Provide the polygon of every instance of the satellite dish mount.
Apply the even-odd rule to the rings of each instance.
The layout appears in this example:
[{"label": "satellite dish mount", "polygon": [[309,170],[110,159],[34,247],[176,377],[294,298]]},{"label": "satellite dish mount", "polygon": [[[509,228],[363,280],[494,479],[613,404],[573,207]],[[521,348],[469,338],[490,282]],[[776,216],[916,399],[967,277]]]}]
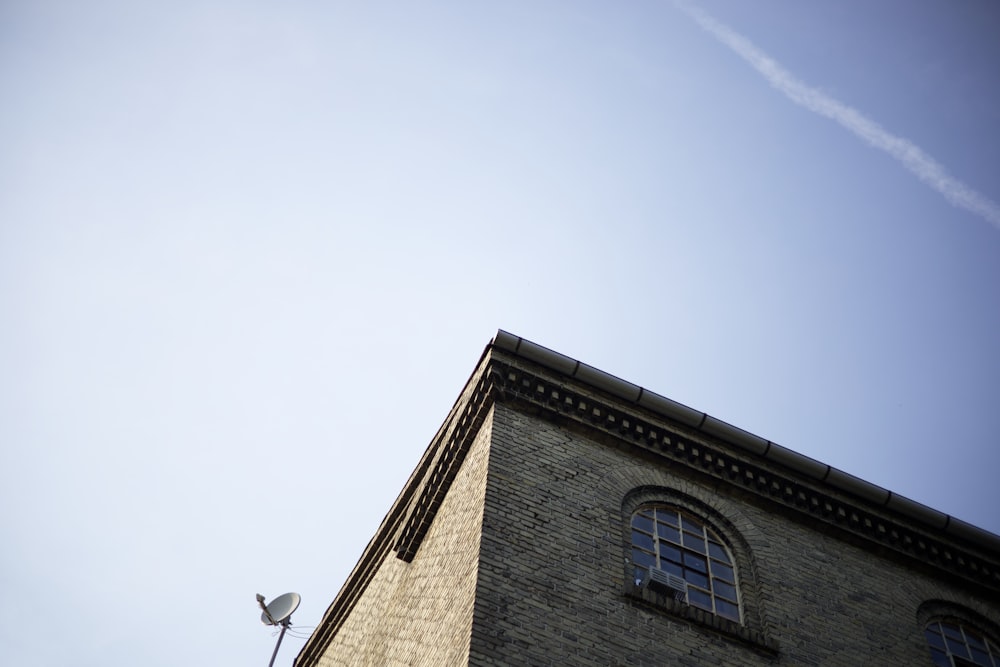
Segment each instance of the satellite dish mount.
[{"label": "satellite dish mount", "polygon": [[301,598],[299,594],[293,592],[281,595],[265,605],[265,598],[258,593],[256,597],[262,610],[261,622],[266,625],[274,626],[281,625],[281,630],[268,667],[273,667],[282,640],[287,629],[291,624],[291,616],[301,602]]}]

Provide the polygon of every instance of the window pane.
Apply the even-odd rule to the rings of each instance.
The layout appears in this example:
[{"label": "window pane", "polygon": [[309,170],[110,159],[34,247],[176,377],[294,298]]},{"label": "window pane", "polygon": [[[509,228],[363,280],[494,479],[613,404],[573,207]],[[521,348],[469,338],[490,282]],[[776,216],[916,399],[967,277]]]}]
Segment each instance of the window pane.
[{"label": "window pane", "polygon": [[978,665],[983,665],[987,667],[992,667],[989,655],[985,652],[981,650],[973,648],[971,651],[972,658],[974,662]]},{"label": "window pane", "polygon": [[653,537],[637,531],[633,531],[632,536],[632,542],[634,546],[650,551],[654,551]]},{"label": "window pane", "polygon": [[946,637],[950,637],[956,639],[960,641],[964,641],[964,639],[960,629],[958,626],[948,623],[941,623],[940,625],[943,630]]},{"label": "window pane", "polygon": [[724,565],[716,561],[711,561],[711,571],[713,576],[731,583],[735,583],[733,570],[730,566]]},{"label": "window pane", "polygon": [[966,645],[961,641],[955,640],[947,636],[946,641],[948,650],[953,655],[966,658],[969,657],[968,651]]},{"label": "window pane", "polygon": [[678,548],[662,542],[660,544],[660,553],[661,559],[669,560],[678,563],[682,562],[681,559],[681,550]]},{"label": "window pane", "polygon": [[702,554],[706,553],[705,541],[703,537],[699,535],[697,536],[687,532],[683,533],[684,546],[695,551]]},{"label": "window pane", "polygon": [[683,529],[697,534],[702,535],[703,533],[702,525],[698,522],[693,520],[686,516],[681,516]]},{"label": "window pane", "polygon": [[670,527],[661,523],[657,523],[658,531],[658,536],[662,539],[668,540],[675,543],[680,543],[680,537],[679,532],[676,528]]},{"label": "window pane", "polygon": [[739,611],[737,606],[723,600],[716,600],[716,609],[718,614],[725,617],[738,622],[739,620]]},{"label": "window pane", "polygon": [[930,646],[944,650],[945,646],[944,641],[941,635],[929,628],[925,630],[925,638]]},{"label": "window pane", "polygon": [[709,552],[712,557],[726,563],[730,563],[730,559],[724,548],[720,544],[713,542],[709,542]]},{"label": "window pane", "polygon": [[689,587],[688,592],[688,600],[690,604],[712,611],[712,604],[710,596],[708,594]]},{"label": "window pane", "polygon": [[632,560],[635,565],[646,567],[652,567],[656,565],[655,557],[653,554],[637,549],[633,549],[632,554]]},{"label": "window pane", "polygon": [[708,578],[702,574],[690,569],[684,569],[684,578],[691,584],[708,589]]},{"label": "window pane", "polygon": [[683,561],[685,566],[696,570],[703,573],[707,572],[707,564],[705,558],[696,554],[688,552],[683,552]]},{"label": "window pane", "polygon": [[713,589],[716,595],[727,599],[736,602],[736,591],[735,587],[717,580],[713,581]]},{"label": "window pane", "polygon": [[974,632],[970,632],[967,628],[965,634],[966,640],[969,646],[986,652],[986,647],[981,637]]},{"label": "window pane", "polygon": [[653,533],[653,521],[646,517],[641,515],[635,515],[632,520],[632,527],[648,533]]},{"label": "window pane", "polygon": [[668,562],[661,562],[661,569],[669,573],[684,578],[684,569],[679,565],[674,563]]},{"label": "window pane", "polygon": [[944,652],[932,649],[931,651],[932,655],[932,659],[935,666],[940,667],[952,667],[952,664],[950,660]]},{"label": "window pane", "polygon": [[662,509],[657,511],[657,520],[668,524],[675,527],[678,527],[678,516],[676,512]]}]

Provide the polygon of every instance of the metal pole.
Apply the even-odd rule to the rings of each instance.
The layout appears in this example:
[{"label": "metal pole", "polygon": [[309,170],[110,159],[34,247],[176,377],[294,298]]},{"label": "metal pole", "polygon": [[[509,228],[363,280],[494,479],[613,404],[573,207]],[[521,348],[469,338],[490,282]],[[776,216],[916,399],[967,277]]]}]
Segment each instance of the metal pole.
[{"label": "metal pole", "polygon": [[280,645],[286,630],[289,624],[288,618],[281,623],[282,627],[276,646],[269,664],[269,667],[273,667]]}]

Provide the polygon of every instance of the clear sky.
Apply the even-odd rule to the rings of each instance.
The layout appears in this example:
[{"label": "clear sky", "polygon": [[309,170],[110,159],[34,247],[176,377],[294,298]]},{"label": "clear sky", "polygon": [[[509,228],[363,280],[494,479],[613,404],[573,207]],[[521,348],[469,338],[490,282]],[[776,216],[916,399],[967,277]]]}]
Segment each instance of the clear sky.
[{"label": "clear sky", "polygon": [[[0,644],[5,665],[266,665],[276,637],[260,623],[254,596],[299,591],[304,601],[292,621],[304,631],[321,618],[498,327],[520,335],[986,529],[1000,533],[1000,76],[1000,6],[985,0],[612,2],[7,1],[0,3],[0,338]],[[288,636],[277,663],[289,665],[303,642]]]}]

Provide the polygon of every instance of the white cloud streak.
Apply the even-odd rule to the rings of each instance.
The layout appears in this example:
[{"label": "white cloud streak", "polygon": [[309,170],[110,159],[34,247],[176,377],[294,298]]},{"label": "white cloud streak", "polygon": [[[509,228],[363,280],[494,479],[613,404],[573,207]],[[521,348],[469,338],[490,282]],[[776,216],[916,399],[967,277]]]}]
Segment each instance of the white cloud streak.
[{"label": "white cloud streak", "polygon": [[701,10],[680,0],[675,0],[675,6],[687,14],[701,27],[742,58],[762,75],[775,88],[796,104],[836,122],[872,146],[889,154],[923,182],[942,195],[953,205],[978,215],[1000,229],[1000,205],[948,174],[944,167],[912,142],[892,134],[858,111],[805,84],[742,36]]}]

